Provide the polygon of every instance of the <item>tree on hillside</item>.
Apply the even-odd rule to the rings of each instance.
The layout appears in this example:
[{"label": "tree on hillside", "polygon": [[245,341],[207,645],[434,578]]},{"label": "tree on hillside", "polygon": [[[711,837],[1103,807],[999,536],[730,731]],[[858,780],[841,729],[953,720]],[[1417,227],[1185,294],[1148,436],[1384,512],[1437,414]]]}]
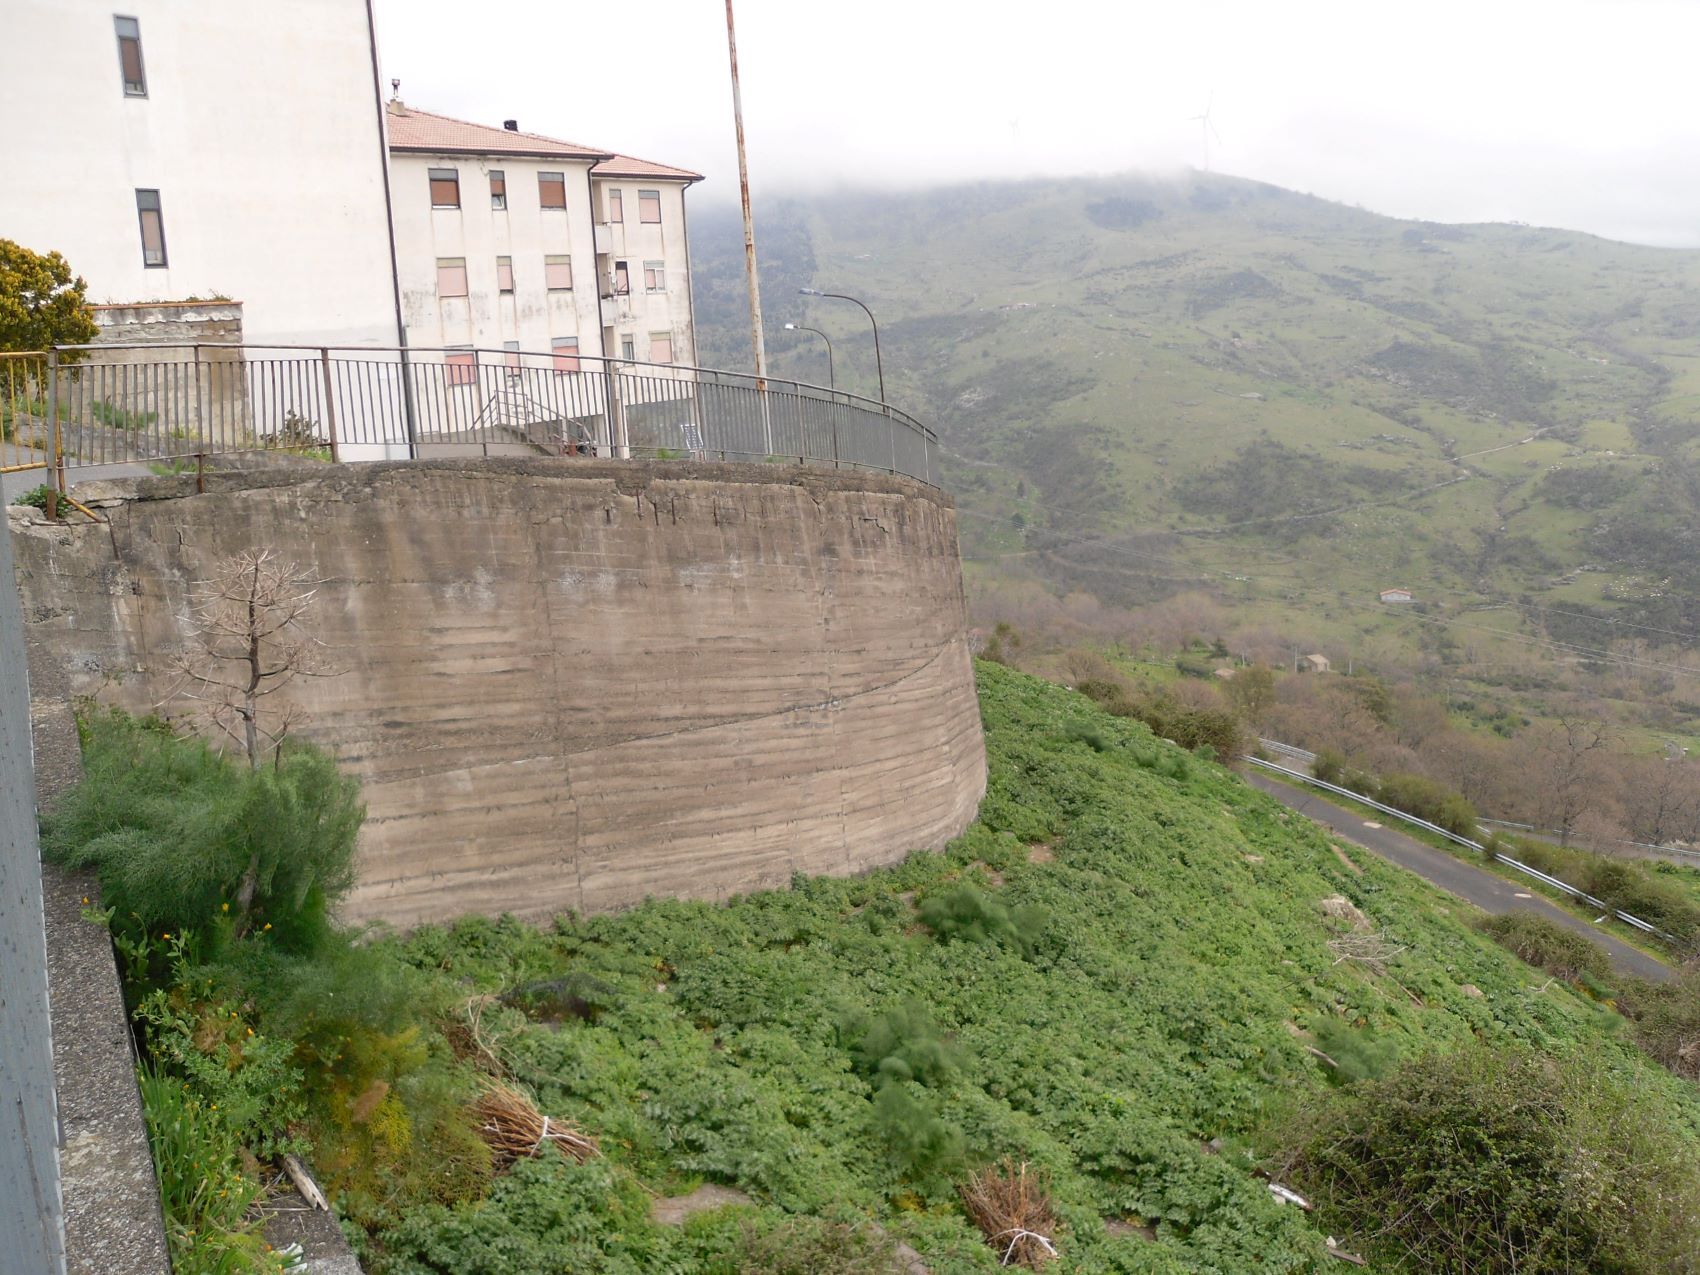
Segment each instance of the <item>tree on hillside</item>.
[{"label": "tree on hillside", "polygon": [[1256,664],[1236,670],[1232,678],[1226,680],[1224,690],[1243,720],[1252,724],[1259,723],[1275,701],[1273,672],[1267,665]]},{"label": "tree on hillside", "polygon": [[1569,712],[1538,728],[1530,738],[1526,761],[1537,821],[1559,833],[1561,845],[1569,845],[1585,812],[1598,807],[1605,797],[1605,772],[1614,735],[1609,724],[1597,716]]},{"label": "tree on hillside", "polygon": [[98,332],[88,304],[86,281],[74,275],[66,259],[59,252],[37,253],[8,239],[0,238],[0,351],[43,351],[60,344],[77,345],[93,341]]}]

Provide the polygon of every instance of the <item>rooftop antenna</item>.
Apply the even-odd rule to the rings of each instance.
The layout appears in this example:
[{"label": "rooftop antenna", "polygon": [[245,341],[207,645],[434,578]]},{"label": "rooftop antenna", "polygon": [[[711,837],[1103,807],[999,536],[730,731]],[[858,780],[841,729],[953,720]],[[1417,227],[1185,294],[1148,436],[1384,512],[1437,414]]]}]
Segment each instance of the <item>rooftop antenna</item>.
[{"label": "rooftop antenna", "polygon": [[1203,171],[1210,172],[1210,140],[1213,135],[1219,145],[1222,140],[1211,119],[1214,95],[1212,90],[1207,100],[1207,104],[1203,113],[1189,118],[1189,122],[1199,122],[1201,126],[1201,135],[1203,150]]},{"label": "rooftop antenna", "polygon": [[399,88],[401,82],[399,78],[392,78],[391,82],[393,98],[399,98]]}]

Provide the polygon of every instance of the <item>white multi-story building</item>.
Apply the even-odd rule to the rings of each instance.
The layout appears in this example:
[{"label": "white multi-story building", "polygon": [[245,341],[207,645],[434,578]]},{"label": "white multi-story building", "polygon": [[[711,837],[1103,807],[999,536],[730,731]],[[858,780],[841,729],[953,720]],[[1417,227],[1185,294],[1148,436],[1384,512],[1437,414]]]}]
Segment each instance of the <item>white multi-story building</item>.
[{"label": "white multi-story building", "polygon": [[[393,191],[393,217],[403,312],[410,346],[518,354],[549,353],[563,370],[581,355],[655,364],[695,363],[684,193],[699,174],[519,130],[513,120],[498,128],[452,119],[391,101],[386,111]],[[472,354],[452,353],[448,361],[472,361]]]},{"label": "white multi-story building", "polygon": [[124,304],[226,298],[240,303],[247,342],[396,346],[400,338],[385,193],[386,165],[373,35],[366,0],[298,0],[268,4],[187,3],[182,0],[123,0],[120,9],[92,0],[5,0],[0,15],[0,119],[5,120],[9,178],[0,185],[0,235],[37,251],[58,250],[88,282],[91,301]]}]

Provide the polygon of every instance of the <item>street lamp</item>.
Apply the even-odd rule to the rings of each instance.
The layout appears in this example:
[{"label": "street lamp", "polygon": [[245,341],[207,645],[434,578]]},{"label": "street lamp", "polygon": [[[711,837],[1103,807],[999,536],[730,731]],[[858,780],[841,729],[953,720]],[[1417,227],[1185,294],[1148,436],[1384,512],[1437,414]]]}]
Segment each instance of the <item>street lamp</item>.
[{"label": "street lamp", "polygon": [[886,403],[886,395],[877,321],[872,311],[866,304],[855,298],[844,294],[829,293],[816,289],[804,287],[799,289],[799,293],[803,295],[825,298],[846,300],[855,304],[862,308],[869,318],[872,325],[879,382],[880,398],[882,405]]},{"label": "street lamp", "polygon": [[783,324],[784,330],[805,331],[813,333],[821,338],[826,345],[829,363],[829,388],[835,389],[835,378],[832,346],[829,338],[825,332],[816,328],[790,323]]}]

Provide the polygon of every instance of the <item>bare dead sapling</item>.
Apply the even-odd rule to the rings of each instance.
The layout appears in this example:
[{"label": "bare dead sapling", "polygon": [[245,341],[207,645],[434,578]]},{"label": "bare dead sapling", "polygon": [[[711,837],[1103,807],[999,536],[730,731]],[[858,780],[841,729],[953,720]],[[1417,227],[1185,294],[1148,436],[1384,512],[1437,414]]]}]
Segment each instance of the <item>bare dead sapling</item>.
[{"label": "bare dead sapling", "polygon": [[[304,715],[289,698],[273,699],[298,678],[334,675],[309,624],[317,595],[317,582],[303,568],[268,549],[242,551],[220,561],[207,579],[194,582],[190,613],[191,645],[171,661],[180,678],[179,693],[198,703],[197,716],[239,746],[252,769],[258,770],[269,756],[275,765],[286,737]],[[243,877],[237,901],[244,916],[252,905],[259,867],[257,853]]]}]

